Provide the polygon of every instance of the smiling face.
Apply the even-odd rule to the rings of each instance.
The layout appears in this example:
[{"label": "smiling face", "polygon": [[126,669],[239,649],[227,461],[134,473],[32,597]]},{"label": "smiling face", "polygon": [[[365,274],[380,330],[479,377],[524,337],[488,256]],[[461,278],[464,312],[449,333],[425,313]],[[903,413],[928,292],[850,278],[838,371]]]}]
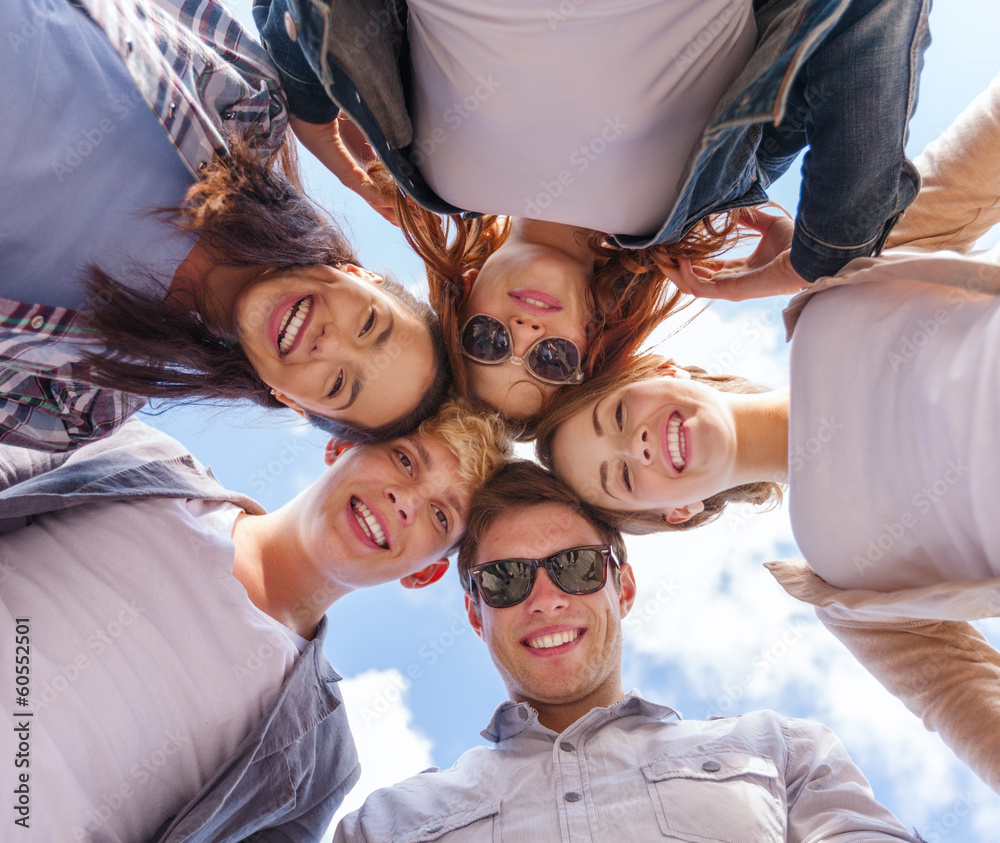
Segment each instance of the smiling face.
[{"label": "smiling face", "polygon": [[372,429],[395,421],[415,408],[434,379],[435,358],[430,333],[419,317],[379,286],[380,278],[348,263],[335,267],[319,265],[264,278],[247,286],[238,296],[234,309],[235,332],[244,351],[262,380],[272,388],[277,399],[296,410]]},{"label": "smiling face", "polygon": [[552,466],[559,477],[588,503],[616,511],[661,510],[669,523],[681,523],[703,509],[702,501],[739,483],[734,478],[737,454],[737,432],[728,394],[692,380],[684,369],[666,368],[663,375],[642,380],[606,394],[561,424],[551,441]]},{"label": "smiling face", "polygon": [[[466,595],[467,612],[473,628],[486,644],[512,700],[529,702],[537,709],[552,714],[552,707],[567,707],[575,712],[613,703],[623,696],[621,685],[621,620],[630,608],[636,590],[629,565],[623,563],[621,589],[617,588],[610,570],[604,588],[591,595],[569,595],[556,587],[543,569],[537,570],[532,591],[524,601],[510,608],[495,609]],[[541,558],[570,547],[604,544],[599,534],[586,519],[562,504],[545,503],[503,513],[490,525],[480,543],[476,564],[507,558]]]},{"label": "smiling face", "polygon": [[[487,314],[500,321],[510,333],[513,356],[522,358],[533,344],[545,337],[562,337],[574,341],[582,356],[587,351],[588,327],[593,318],[587,299],[587,288],[591,278],[578,262],[559,250],[544,245],[508,242],[494,252],[474,277],[470,293],[459,315],[460,326],[475,314]],[[482,365],[464,357],[464,363],[471,388],[478,397],[511,418],[526,418],[538,412],[544,399],[559,387],[535,379],[523,366],[510,360],[494,365]]]}]

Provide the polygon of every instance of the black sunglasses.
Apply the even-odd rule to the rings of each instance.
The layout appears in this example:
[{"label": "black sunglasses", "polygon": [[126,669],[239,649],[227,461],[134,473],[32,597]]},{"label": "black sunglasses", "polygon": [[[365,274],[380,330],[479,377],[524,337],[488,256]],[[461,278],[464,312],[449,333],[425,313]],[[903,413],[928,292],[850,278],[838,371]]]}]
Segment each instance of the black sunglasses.
[{"label": "black sunglasses", "polygon": [[518,604],[528,598],[534,583],[536,570],[540,567],[545,569],[553,583],[563,592],[573,595],[593,594],[605,586],[607,575],[607,562],[618,563],[610,546],[582,546],[563,550],[542,559],[511,558],[497,560],[471,567],[469,573],[470,591],[474,584],[485,603],[494,608],[507,608]]},{"label": "black sunglasses", "polygon": [[543,382],[556,385],[579,383],[585,378],[580,367],[581,354],[576,344],[567,338],[557,337],[544,337],[531,345],[523,357],[513,355],[511,337],[506,327],[497,319],[486,314],[476,314],[466,321],[460,335],[461,350],[463,355],[481,364],[494,365],[502,363],[509,359],[514,363],[524,366],[531,375]]}]

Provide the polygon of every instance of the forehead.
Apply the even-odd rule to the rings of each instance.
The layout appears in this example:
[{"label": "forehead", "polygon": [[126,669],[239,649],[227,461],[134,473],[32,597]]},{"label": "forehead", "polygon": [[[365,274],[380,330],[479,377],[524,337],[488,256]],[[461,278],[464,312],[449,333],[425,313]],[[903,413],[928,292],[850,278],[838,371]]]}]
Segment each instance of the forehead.
[{"label": "forehead", "polygon": [[504,558],[541,558],[571,547],[602,543],[602,538],[593,525],[580,515],[562,504],[544,503],[513,510],[504,513],[495,520],[486,531],[479,545],[477,564]]},{"label": "forehead", "polygon": [[528,418],[540,410],[545,396],[555,391],[556,387],[537,380],[526,373],[524,367],[509,360],[502,363],[493,365],[480,365],[463,357],[463,364],[465,368],[472,393],[480,399],[511,418],[517,419]]}]

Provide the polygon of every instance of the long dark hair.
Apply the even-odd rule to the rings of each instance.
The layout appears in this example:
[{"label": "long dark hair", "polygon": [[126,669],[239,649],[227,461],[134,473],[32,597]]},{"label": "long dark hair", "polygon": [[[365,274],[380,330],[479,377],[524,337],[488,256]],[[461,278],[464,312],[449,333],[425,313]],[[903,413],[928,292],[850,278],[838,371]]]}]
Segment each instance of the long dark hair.
[{"label": "long dark hair", "polygon": [[[161,298],[131,289],[92,266],[88,281],[88,323],[105,349],[86,353],[91,379],[95,384],[145,396],[169,398],[248,399],[266,408],[283,408],[257,373],[234,336],[212,321],[205,297],[194,294],[180,307]],[[285,156],[281,166],[264,166],[247,141],[232,138],[228,157],[215,156],[203,169],[202,178],[188,190],[184,206],[162,211],[179,230],[197,235],[217,263],[260,268],[262,276],[312,265],[358,264],[355,253],[339,226],[300,191],[294,167]],[[439,373],[429,393],[412,412],[382,428],[369,429],[317,417],[316,424],[344,439],[369,441],[399,435],[400,428],[411,430],[435,410],[447,391],[449,376],[443,344],[434,342]],[[412,297],[398,296],[397,287],[388,288],[432,330],[434,320],[419,312]],[[157,279],[164,291],[168,285]]]}]

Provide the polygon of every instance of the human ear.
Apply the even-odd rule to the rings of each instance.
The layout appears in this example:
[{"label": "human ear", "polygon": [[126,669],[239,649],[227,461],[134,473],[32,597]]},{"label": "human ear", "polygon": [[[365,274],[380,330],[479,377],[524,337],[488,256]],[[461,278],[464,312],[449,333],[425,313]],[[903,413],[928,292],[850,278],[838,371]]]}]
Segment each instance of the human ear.
[{"label": "human ear", "polygon": [[335,437],[331,437],[326,444],[324,451],[324,461],[327,466],[331,466],[353,443],[345,442]]},{"label": "human ear", "polygon": [[633,605],[636,593],[636,587],[633,570],[628,563],[620,563],[620,573],[619,602],[621,613],[621,617],[625,618]]},{"label": "human ear", "polygon": [[678,524],[683,523],[689,520],[695,515],[704,510],[704,504],[701,500],[686,505],[668,510],[664,513],[664,518],[667,524]]},{"label": "human ear", "polygon": [[464,596],[466,610],[469,622],[477,636],[483,639],[483,627],[478,604],[474,599],[470,592],[466,592]]},{"label": "human ear", "polygon": [[444,574],[448,568],[449,564],[447,558],[442,558],[421,570],[413,574],[407,576],[400,579],[400,583],[406,588],[415,589],[422,588],[432,584],[440,579]]},{"label": "human ear", "polygon": [[347,274],[356,276],[371,283],[380,284],[385,280],[380,276],[368,270],[351,263],[344,263],[337,266],[341,271]]},{"label": "human ear", "polygon": [[690,379],[691,375],[689,371],[673,364],[665,363],[658,368],[658,375],[666,377],[673,377],[683,379]]},{"label": "human ear", "polygon": [[307,416],[306,412],[291,398],[282,392],[272,389],[271,392],[272,396],[278,401],[304,418],[308,417]]},{"label": "human ear", "polygon": [[478,269],[467,269],[462,275],[466,290],[471,290],[479,274],[480,270]]}]

